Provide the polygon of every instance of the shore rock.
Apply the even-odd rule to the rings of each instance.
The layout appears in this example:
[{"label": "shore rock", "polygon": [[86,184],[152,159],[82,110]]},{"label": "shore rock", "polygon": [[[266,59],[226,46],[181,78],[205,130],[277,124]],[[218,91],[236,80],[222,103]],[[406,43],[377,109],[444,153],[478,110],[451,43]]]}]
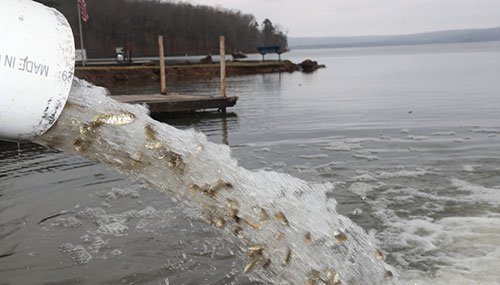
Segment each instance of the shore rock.
[{"label": "shore rock", "polygon": [[320,68],[324,68],[326,66],[324,65],[319,65],[317,61],[313,61],[309,59],[307,59],[300,63],[299,65],[303,72],[308,73],[315,71]]},{"label": "shore rock", "polygon": [[212,64],[213,62],[212,57],[209,55],[207,55],[207,56],[201,59],[200,58],[200,63],[203,64]]}]

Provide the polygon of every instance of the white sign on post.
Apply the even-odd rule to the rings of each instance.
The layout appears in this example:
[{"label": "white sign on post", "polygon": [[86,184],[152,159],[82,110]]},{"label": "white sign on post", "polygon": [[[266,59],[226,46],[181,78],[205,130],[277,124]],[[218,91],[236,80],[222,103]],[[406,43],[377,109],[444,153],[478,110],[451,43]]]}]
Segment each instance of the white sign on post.
[{"label": "white sign on post", "polygon": [[84,49],[76,49],[75,52],[75,60],[78,61],[87,61],[87,57],[86,50]]}]

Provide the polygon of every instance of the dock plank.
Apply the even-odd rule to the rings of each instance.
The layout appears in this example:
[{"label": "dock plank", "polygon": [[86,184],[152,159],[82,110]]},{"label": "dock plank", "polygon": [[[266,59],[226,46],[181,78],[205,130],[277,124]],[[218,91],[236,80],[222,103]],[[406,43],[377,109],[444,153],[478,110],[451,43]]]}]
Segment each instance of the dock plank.
[{"label": "dock plank", "polygon": [[136,104],[147,104],[151,113],[187,112],[200,110],[225,108],[234,106],[238,100],[238,96],[230,96],[226,97],[218,96],[199,96],[187,95],[171,94],[167,95],[153,94],[149,94],[145,95],[114,95],[110,97],[123,103]]}]

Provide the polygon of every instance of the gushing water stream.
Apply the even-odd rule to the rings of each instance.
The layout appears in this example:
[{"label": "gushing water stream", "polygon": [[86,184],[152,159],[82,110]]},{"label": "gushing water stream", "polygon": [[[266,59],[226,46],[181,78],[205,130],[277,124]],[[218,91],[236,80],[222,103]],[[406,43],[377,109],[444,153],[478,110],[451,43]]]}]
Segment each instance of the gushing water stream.
[{"label": "gushing water stream", "polygon": [[247,265],[240,270],[250,273],[256,279],[277,284],[390,284],[397,282],[392,268],[383,261],[384,257],[364,230],[345,217],[336,212],[336,200],[326,197],[325,193],[335,187],[330,184],[312,184],[285,174],[262,171],[250,171],[238,166],[236,161],[230,157],[230,148],[209,142],[204,135],[193,130],[183,131],[151,119],[146,108],[138,105],[121,104],[105,96],[104,90],[75,79],[68,103],[56,124],[44,135],[35,141],[40,144],[95,160],[132,177],[146,182],[153,188],[168,193],[189,206],[201,209],[203,220],[217,228],[229,243],[236,243],[248,260]]}]

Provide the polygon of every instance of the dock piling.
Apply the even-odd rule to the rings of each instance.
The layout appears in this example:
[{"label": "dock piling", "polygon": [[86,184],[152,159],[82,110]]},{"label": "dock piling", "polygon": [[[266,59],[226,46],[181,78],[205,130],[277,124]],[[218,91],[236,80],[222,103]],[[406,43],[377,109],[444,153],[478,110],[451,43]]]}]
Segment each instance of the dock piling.
[{"label": "dock piling", "polygon": [[163,35],[158,35],[159,55],[160,74],[161,86],[161,94],[166,95],[166,77],[165,67],[164,48]]},{"label": "dock piling", "polygon": [[221,95],[222,97],[226,97],[226,71],[225,52],[225,38],[224,36],[220,36],[220,70],[221,90]]}]

